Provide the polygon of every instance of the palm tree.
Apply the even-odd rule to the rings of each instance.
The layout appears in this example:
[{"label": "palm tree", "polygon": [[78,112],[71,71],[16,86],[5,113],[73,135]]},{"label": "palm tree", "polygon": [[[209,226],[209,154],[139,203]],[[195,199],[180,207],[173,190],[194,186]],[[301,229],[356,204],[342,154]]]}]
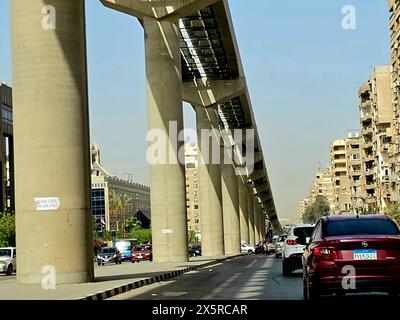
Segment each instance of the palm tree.
[{"label": "palm tree", "polygon": [[119,230],[119,223],[121,219],[122,221],[122,229],[124,233],[125,217],[125,213],[127,205],[134,199],[128,197],[126,194],[122,194],[114,190],[111,191],[111,196],[110,200],[111,206],[112,211],[115,216],[116,220],[116,227],[118,232]]}]

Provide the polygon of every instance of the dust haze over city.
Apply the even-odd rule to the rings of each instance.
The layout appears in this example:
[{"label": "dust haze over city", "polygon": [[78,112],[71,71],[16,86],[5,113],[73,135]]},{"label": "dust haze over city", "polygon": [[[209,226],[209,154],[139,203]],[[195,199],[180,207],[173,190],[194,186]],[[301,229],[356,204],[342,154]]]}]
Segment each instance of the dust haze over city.
[{"label": "dust haze over city", "polygon": [[[297,202],[307,196],[314,175],[319,166],[323,168],[329,164],[329,145],[333,140],[346,138],[348,130],[356,129],[360,126],[358,89],[369,76],[374,66],[390,64],[389,31],[387,27],[389,16],[387,6],[378,1],[351,1],[357,12],[356,30],[343,30],[342,25],[343,15],[342,10],[348,1],[323,2],[315,0],[303,2],[253,0],[259,10],[255,10],[244,1],[232,0],[230,6],[260,136],[275,202],[280,219],[289,219],[292,223],[298,220]],[[91,125],[91,138],[101,147],[103,164],[114,174],[125,179],[132,173],[135,181],[148,184],[149,180],[146,158],[146,108],[143,30],[140,24],[129,16],[105,9],[99,1],[87,1],[87,28]],[[8,1],[0,0],[0,61],[1,79],[12,85],[9,23],[8,14]],[[190,105],[185,105],[185,126],[195,128],[195,114]]]}]

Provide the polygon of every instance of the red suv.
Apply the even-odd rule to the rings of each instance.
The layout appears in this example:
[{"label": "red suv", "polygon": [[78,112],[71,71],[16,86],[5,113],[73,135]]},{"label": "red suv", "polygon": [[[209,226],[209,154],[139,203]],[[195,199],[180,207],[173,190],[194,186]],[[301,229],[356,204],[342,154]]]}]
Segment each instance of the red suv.
[{"label": "red suv", "polygon": [[393,220],[383,215],[340,215],[338,216],[327,216],[320,219],[317,224],[308,244],[304,237],[297,240],[307,245],[302,256],[304,299],[309,300],[316,299],[322,294],[332,294],[343,295],[347,292],[386,292],[397,297],[400,292],[400,233],[399,228]]}]

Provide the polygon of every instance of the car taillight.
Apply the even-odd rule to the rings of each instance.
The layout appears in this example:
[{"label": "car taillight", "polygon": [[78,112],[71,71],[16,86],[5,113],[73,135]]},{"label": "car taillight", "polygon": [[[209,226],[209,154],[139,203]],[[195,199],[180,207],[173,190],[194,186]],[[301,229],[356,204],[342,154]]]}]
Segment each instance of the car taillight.
[{"label": "car taillight", "polygon": [[295,240],[287,239],[286,242],[286,244],[290,246],[293,245],[297,245],[297,242]]},{"label": "car taillight", "polygon": [[331,250],[329,248],[323,247],[315,247],[313,250],[313,254],[316,256],[321,258],[325,260],[331,260]]}]

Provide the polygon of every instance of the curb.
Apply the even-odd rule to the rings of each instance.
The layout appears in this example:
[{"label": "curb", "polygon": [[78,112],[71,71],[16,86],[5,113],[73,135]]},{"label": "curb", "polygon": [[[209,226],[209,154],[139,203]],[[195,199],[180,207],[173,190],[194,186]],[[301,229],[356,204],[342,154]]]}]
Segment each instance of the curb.
[{"label": "curb", "polygon": [[195,270],[209,266],[221,262],[231,259],[237,258],[246,255],[242,254],[231,256],[224,258],[218,259],[202,264],[185,268],[179,270],[171,271],[148,278],[140,280],[135,281],[121,286],[113,288],[93,294],[83,297],[77,298],[77,300],[94,301],[107,299],[112,297],[135,289],[152,284],[170,279],[182,274]]}]

